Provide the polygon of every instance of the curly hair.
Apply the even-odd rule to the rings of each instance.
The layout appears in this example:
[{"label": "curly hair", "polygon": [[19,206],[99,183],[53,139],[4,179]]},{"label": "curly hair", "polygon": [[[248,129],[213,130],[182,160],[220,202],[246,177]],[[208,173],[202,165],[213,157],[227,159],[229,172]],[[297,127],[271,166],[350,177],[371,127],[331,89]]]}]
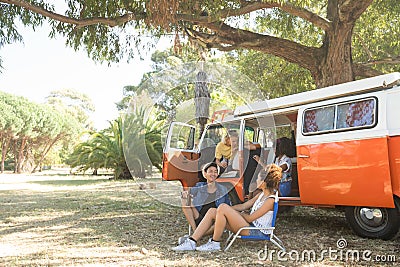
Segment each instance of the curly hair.
[{"label": "curly hair", "polygon": [[282,177],[282,170],[279,166],[275,164],[270,164],[267,171],[265,170],[260,171],[259,176],[266,184],[266,188],[270,190],[271,191],[277,190],[279,185],[279,183]]},{"label": "curly hair", "polygon": [[288,156],[293,153],[291,153],[291,141],[289,138],[285,137],[282,137],[277,140],[276,151],[276,155],[278,156],[282,155],[286,155]]}]

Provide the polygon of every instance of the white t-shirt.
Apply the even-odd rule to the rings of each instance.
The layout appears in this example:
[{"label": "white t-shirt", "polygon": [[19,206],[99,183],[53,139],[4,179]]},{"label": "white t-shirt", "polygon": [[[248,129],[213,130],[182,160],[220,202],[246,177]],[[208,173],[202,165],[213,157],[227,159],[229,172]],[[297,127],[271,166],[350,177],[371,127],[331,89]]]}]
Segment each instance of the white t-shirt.
[{"label": "white t-shirt", "polygon": [[287,164],[287,168],[286,170],[282,172],[282,177],[281,182],[287,182],[292,180],[291,174],[292,170],[292,163],[290,158],[285,155],[283,155],[280,159],[276,158],[275,163],[276,165],[280,166],[285,164],[286,166]]}]

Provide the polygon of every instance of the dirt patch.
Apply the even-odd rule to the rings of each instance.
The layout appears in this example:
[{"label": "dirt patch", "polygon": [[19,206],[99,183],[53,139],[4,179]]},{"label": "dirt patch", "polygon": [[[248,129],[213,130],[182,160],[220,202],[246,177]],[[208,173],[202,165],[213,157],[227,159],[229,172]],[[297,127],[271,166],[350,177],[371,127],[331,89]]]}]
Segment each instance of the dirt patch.
[{"label": "dirt patch", "polygon": [[[264,265],[285,266],[322,266],[352,266],[393,265],[400,263],[400,239],[389,241],[363,239],[353,234],[347,224],[343,213],[337,210],[300,207],[291,212],[278,215],[277,234],[284,242],[289,254],[277,255],[277,248],[269,243],[265,252],[264,242],[237,241],[228,252],[212,253],[191,252],[187,253],[176,253],[169,249],[176,245],[178,237],[187,233],[187,224],[180,209],[174,206],[164,204],[149,196],[145,190],[140,190],[139,185],[144,184],[150,188],[151,180],[137,182],[133,181],[118,181],[110,180],[106,177],[56,175],[42,176],[0,175],[0,266],[173,266],[260,266]],[[347,242],[347,247],[338,248],[338,240]],[[386,262],[377,262],[377,256]]]}]

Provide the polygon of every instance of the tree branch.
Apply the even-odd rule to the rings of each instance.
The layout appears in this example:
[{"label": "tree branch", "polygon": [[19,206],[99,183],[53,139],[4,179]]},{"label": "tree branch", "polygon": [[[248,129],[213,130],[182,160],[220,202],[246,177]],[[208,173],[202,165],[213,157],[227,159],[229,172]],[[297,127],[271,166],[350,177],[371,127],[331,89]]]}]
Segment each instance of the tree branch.
[{"label": "tree branch", "polygon": [[1,2],[25,8],[25,9],[41,15],[45,17],[53,19],[61,22],[75,25],[78,27],[83,27],[91,25],[100,24],[109,25],[107,26],[113,27],[117,26],[126,22],[133,20],[139,20],[145,18],[145,14],[139,14],[139,15],[131,13],[127,13],[121,16],[113,18],[109,18],[97,17],[85,19],[86,18],[80,19],[73,18],[56,13],[53,12],[36,5],[34,5],[28,2],[19,0],[2,0]]},{"label": "tree branch", "polygon": [[224,10],[218,13],[218,18],[213,19],[208,16],[204,16],[200,17],[186,14],[178,14],[177,17],[178,20],[186,21],[199,24],[205,26],[210,23],[214,23],[225,19],[230,17],[234,17],[244,15],[259,10],[273,8],[279,8],[284,11],[292,15],[302,18],[307,21],[319,28],[326,31],[330,30],[331,26],[330,21],[326,19],[321,17],[314,13],[309,11],[306,9],[294,6],[289,3],[282,4],[277,2],[257,2],[241,1],[242,5],[240,8],[232,10]]},{"label": "tree branch", "polygon": [[365,78],[372,77],[380,75],[384,74],[383,73],[372,68],[363,64],[358,63],[354,63],[352,67],[353,71],[355,77],[361,77]]},{"label": "tree branch", "polygon": [[391,57],[382,59],[374,60],[368,60],[370,61],[363,63],[359,63],[362,64],[364,66],[368,66],[384,64],[388,64],[393,65],[400,64],[400,56],[396,56],[398,57]]},{"label": "tree branch", "polygon": [[317,60],[320,56],[321,49],[317,48],[305,46],[295,42],[280,38],[275,37],[268,35],[264,35],[244,30],[234,28],[226,24],[222,24],[214,23],[206,26],[213,31],[213,34],[206,33],[197,31],[193,29],[187,29],[189,37],[198,41],[203,47],[212,48],[217,48],[223,51],[230,51],[238,48],[251,49],[270,54],[283,58],[293,63],[299,64],[301,66],[310,70],[314,70],[318,67],[319,63]]},{"label": "tree branch", "polygon": [[287,3],[280,6],[281,9],[286,12],[292,15],[297,16],[311,23],[315,26],[325,31],[329,31],[331,28],[331,22],[328,20],[322,17],[318,16],[318,15],[303,8],[297,7],[290,4],[291,3]]},{"label": "tree branch", "polygon": [[371,60],[373,58],[373,54],[372,53],[369,49],[367,45],[362,38],[358,33],[354,33],[354,34],[358,39],[360,42],[363,49],[367,54],[368,56],[368,60]]},{"label": "tree branch", "polygon": [[339,16],[341,21],[346,22],[353,22],[357,20],[365,11],[368,7],[372,4],[373,0],[356,0],[358,1],[350,0],[342,0],[342,3],[339,4]]}]

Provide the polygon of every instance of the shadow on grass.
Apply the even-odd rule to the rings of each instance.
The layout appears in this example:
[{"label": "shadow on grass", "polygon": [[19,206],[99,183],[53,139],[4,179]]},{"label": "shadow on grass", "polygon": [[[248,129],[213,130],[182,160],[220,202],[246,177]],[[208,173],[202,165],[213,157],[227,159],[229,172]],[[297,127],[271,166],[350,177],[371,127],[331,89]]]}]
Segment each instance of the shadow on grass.
[{"label": "shadow on grass", "polygon": [[98,179],[81,179],[73,180],[75,179],[61,180],[55,180],[37,181],[33,181],[27,182],[31,184],[36,184],[48,186],[73,186],[92,185],[107,182],[109,181],[109,178],[104,178]]},{"label": "shadow on grass", "polygon": [[[265,248],[264,242],[244,241],[238,240],[227,253],[199,253],[195,252],[179,253],[171,251],[171,247],[176,246],[178,238],[187,233],[188,225],[180,207],[166,205],[149,196],[145,191],[139,189],[134,181],[113,181],[91,177],[72,177],[68,180],[62,176],[60,180],[54,179],[47,181],[30,181],[28,183],[52,186],[72,186],[65,188],[48,191],[32,190],[18,190],[0,191],[0,245],[10,250],[0,250],[0,266],[82,266],[86,265],[95,266],[184,266],[258,266],[268,265],[289,266],[302,264],[293,261],[283,262],[275,258],[271,261],[262,261],[257,258],[260,250]],[[306,249],[319,253],[329,248],[337,249],[337,240],[342,237],[348,241],[349,250],[363,251],[368,249],[377,255],[398,255],[398,241],[367,240],[355,236],[347,225],[343,213],[337,210],[296,207],[291,213],[279,215],[277,223],[277,234],[283,241],[288,251],[294,250],[301,252]],[[366,266],[369,262],[363,263],[327,259],[315,264],[338,266],[349,264],[353,266]],[[201,245],[206,242],[208,237],[199,241]],[[73,186],[90,185],[79,187]]]},{"label": "shadow on grass", "polygon": [[[54,176],[55,177],[59,176],[66,177],[72,177],[72,179],[75,175],[78,176],[97,177],[108,176],[108,177],[113,176],[113,173],[99,173],[96,175],[95,175],[88,173],[78,173],[74,174],[68,173],[61,173],[55,172],[57,173],[44,173],[39,175],[45,177],[50,177]],[[35,173],[33,174],[37,174],[39,173]]]}]

